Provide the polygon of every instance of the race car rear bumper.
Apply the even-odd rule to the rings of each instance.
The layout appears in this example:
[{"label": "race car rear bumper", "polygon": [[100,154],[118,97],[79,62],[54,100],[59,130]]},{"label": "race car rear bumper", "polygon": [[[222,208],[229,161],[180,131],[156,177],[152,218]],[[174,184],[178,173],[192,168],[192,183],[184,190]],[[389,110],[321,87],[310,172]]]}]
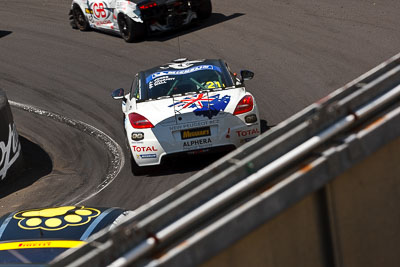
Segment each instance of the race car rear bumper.
[{"label": "race car rear bumper", "polygon": [[228,153],[236,149],[236,146],[232,145],[224,145],[222,146],[212,147],[210,148],[193,150],[174,153],[164,155],[164,157],[162,157],[161,164],[162,164],[167,161],[176,159],[177,158],[186,158],[187,156],[202,155],[211,154]]},{"label": "race car rear bumper", "polygon": [[[137,141],[132,141],[132,135],[138,133],[136,130],[127,132],[130,139],[130,147],[132,155],[137,165],[142,166],[148,166],[159,165],[164,157],[172,155],[184,155],[230,151],[234,149],[256,137],[260,134],[260,127],[258,122],[257,124],[245,125],[245,124],[233,126],[221,127],[219,134],[212,134],[208,136],[197,137],[195,138],[190,137],[184,140],[180,140],[183,130],[169,132],[163,127],[158,127],[151,129],[143,129],[142,132],[145,140]],[[218,131],[216,125],[210,125],[211,134]],[[194,128],[202,130],[204,128]],[[220,124],[224,124],[220,120]]]},{"label": "race car rear bumper", "polygon": [[188,24],[197,17],[195,10],[197,10],[198,4],[199,1],[178,0],[180,1],[171,1],[166,4],[160,4],[154,7],[143,10],[141,10],[141,15],[142,19],[148,26],[151,31],[165,31],[175,29]]}]

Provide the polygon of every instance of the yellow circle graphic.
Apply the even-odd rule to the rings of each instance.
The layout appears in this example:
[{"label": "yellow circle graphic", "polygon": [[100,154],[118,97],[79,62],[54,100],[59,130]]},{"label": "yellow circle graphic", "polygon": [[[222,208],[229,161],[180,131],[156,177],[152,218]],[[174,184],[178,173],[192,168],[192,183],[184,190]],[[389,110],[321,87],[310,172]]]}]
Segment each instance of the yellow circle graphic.
[{"label": "yellow circle graphic", "polygon": [[35,211],[29,211],[31,212],[27,211],[29,212],[25,212],[21,215],[25,217],[30,217],[39,216],[39,213]]},{"label": "yellow circle graphic", "polygon": [[65,214],[69,211],[74,209],[76,207],[71,206],[69,207],[62,207],[46,209],[39,212],[41,217],[53,217],[60,216]]},{"label": "yellow circle graphic", "polygon": [[65,221],[69,222],[70,223],[77,223],[81,221],[82,221],[82,217],[78,215],[68,215],[64,217]]},{"label": "yellow circle graphic", "polygon": [[43,221],[39,218],[30,218],[32,219],[28,219],[26,223],[29,226],[34,227],[40,225],[42,222]]},{"label": "yellow circle graphic", "polygon": [[70,210],[72,210],[76,207],[72,206],[64,206],[66,207],[51,208],[42,210],[34,211],[28,211],[23,213],[22,216],[27,217],[47,217],[49,218],[58,216],[62,215],[66,213]]},{"label": "yellow circle graphic", "polygon": [[45,221],[45,225],[52,228],[59,227],[62,223],[62,221],[60,219],[56,218],[51,218],[46,220]]},{"label": "yellow circle graphic", "polygon": [[61,230],[69,226],[78,226],[86,224],[90,222],[94,218],[100,215],[101,212],[99,210],[92,208],[69,206],[61,207],[41,209],[20,211],[13,216],[13,218],[19,220],[18,225],[21,229],[30,230],[39,229],[52,231],[57,230]]},{"label": "yellow circle graphic", "polygon": [[91,215],[92,213],[92,211],[83,209],[79,209],[81,210],[76,210],[75,213],[79,215],[86,216]]}]

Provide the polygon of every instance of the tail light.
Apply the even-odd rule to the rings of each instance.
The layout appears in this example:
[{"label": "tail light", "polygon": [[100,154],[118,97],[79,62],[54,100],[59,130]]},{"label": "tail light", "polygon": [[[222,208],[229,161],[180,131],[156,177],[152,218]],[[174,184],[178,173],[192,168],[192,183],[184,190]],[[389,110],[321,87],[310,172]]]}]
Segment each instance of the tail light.
[{"label": "tail light", "polygon": [[136,113],[131,113],[128,115],[131,124],[133,128],[139,129],[148,128],[153,128],[154,126],[148,119],[141,115]]},{"label": "tail light", "polygon": [[157,3],[153,2],[148,2],[150,3],[146,3],[139,6],[140,11],[141,10],[144,10],[158,6],[157,5]]},{"label": "tail light", "polygon": [[253,108],[253,97],[249,95],[245,95],[240,101],[236,107],[236,108],[233,114],[236,115],[245,113],[251,111]]}]

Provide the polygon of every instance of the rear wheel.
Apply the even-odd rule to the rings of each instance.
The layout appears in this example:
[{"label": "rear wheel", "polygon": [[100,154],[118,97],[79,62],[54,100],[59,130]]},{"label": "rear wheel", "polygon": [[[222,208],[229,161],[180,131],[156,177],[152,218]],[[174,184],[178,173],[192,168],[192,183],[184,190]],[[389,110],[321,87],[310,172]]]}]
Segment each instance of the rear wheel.
[{"label": "rear wheel", "polygon": [[135,22],[130,18],[125,15],[121,14],[120,14],[118,18],[118,24],[122,38],[127,42],[135,42],[140,40],[143,39],[146,33],[146,28],[144,23]]},{"label": "rear wheel", "polygon": [[212,7],[211,0],[203,0],[200,5],[197,11],[198,18],[201,19],[205,19],[211,16],[212,12]]},{"label": "rear wheel", "polygon": [[69,18],[70,24],[73,29],[78,29],[78,28],[75,23],[73,12],[72,8],[69,12]]},{"label": "rear wheel", "polygon": [[141,176],[150,174],[154,173],[157,169],[157,166],[142,166],[142,167],[137,164],[133,157],[132,153],[130,151],[131,157],[131,169],[132,173],[136,176]]},{"label": "rear wheel", "polygon": [[131,172],[135,175],[142,175],[141,169],[140,168],[137,164],[134,159],[131,151],[128,152],[130,152],[130,156]]},{"label": "rear wheel", "polygon": [[130,162],[131,172],[136,176],[140,176],[145,174],[151,171],[151,167],[140,167],[136,162],[133,157],[132,152],[129,145],[129,143],[126,139],[126,146],[128,150],[128,152],[130,156]]},{"label": "rear wheel", "polygon": [[90,28],[89,22],[88,22],[81,9],[78,5],[74,5],[72,12],[73,19],[73,23],[70,24],[74,26],[77,28],[82,31],[88,31]]}]

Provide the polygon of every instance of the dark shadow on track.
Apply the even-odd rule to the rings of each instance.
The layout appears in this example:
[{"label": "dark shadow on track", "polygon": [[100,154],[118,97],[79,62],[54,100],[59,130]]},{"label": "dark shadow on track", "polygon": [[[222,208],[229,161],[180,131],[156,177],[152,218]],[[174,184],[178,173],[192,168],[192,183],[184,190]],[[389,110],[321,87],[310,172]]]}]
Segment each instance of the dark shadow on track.
[{"label": "dark shadow on track", "polygon": [[181,36],[186,35],[199,30],[219,24],[239,17],[245,15],[244,13],[235,13],[231,15],[227,16],[223,14],[219,13],[213,13],[208,19],[204,20],[198,20],[193,23],[178,29],[172,31],[152,34],[147,37],[145,41],[155,41],[164,42]]},{"label": "dark shadow on track", "polygon": [[[213,13],[208,19],[202,20],[197,20],[193,22],[178,29],[173,30],[165,32],[151,33],[146,36],[143,41],[153,41],[164,42],[181,36],[186,35],[199,30],[219,24],[236,18],[245,15],[244,13],[235,13],[231,15],[227,16],[223,14],[219,13]],[[97,29],[90,29],[96,33],[100,33],[117,37],[122,38],[119,34],[109,31],[104,31]]]},{"label": "dark shadow on track", "polygon": [[228,153],[215,153],[211,154],[178,156],[180,157],[167,158],[161,165],[152,167],[150,168],[146,168],[146,174],[141,173],[141,176],[145,176],[149,177],[173,175],[174,174],[191,172],[195,171],[199,171],[203,169],[217,160]]},{"label": "dark shadow on track", "polygon": [[0,38],[4,37],[12,33],[11,31],[6,31],[0,30]]},{"label": "dark shadow on track", "polygon": [[22,156],[24,161],[24,168],[19,174],[14,177],[6,177],[8,178],[0,183],[0,199],[15,192],[19,190],[27,187],[31,185],[39,179],[51,173],[53,166],[52,162],[48,154],[38,145],[33,143],[24,137],[20,136],[20,140],[22,152]]},{"label": "dark shadow on track", "polygon": [[273,127],[273,125],[268,125],[267,121],[262,119],[261,118],[260,123],[261,133],[264,133],[265,132]]}]

